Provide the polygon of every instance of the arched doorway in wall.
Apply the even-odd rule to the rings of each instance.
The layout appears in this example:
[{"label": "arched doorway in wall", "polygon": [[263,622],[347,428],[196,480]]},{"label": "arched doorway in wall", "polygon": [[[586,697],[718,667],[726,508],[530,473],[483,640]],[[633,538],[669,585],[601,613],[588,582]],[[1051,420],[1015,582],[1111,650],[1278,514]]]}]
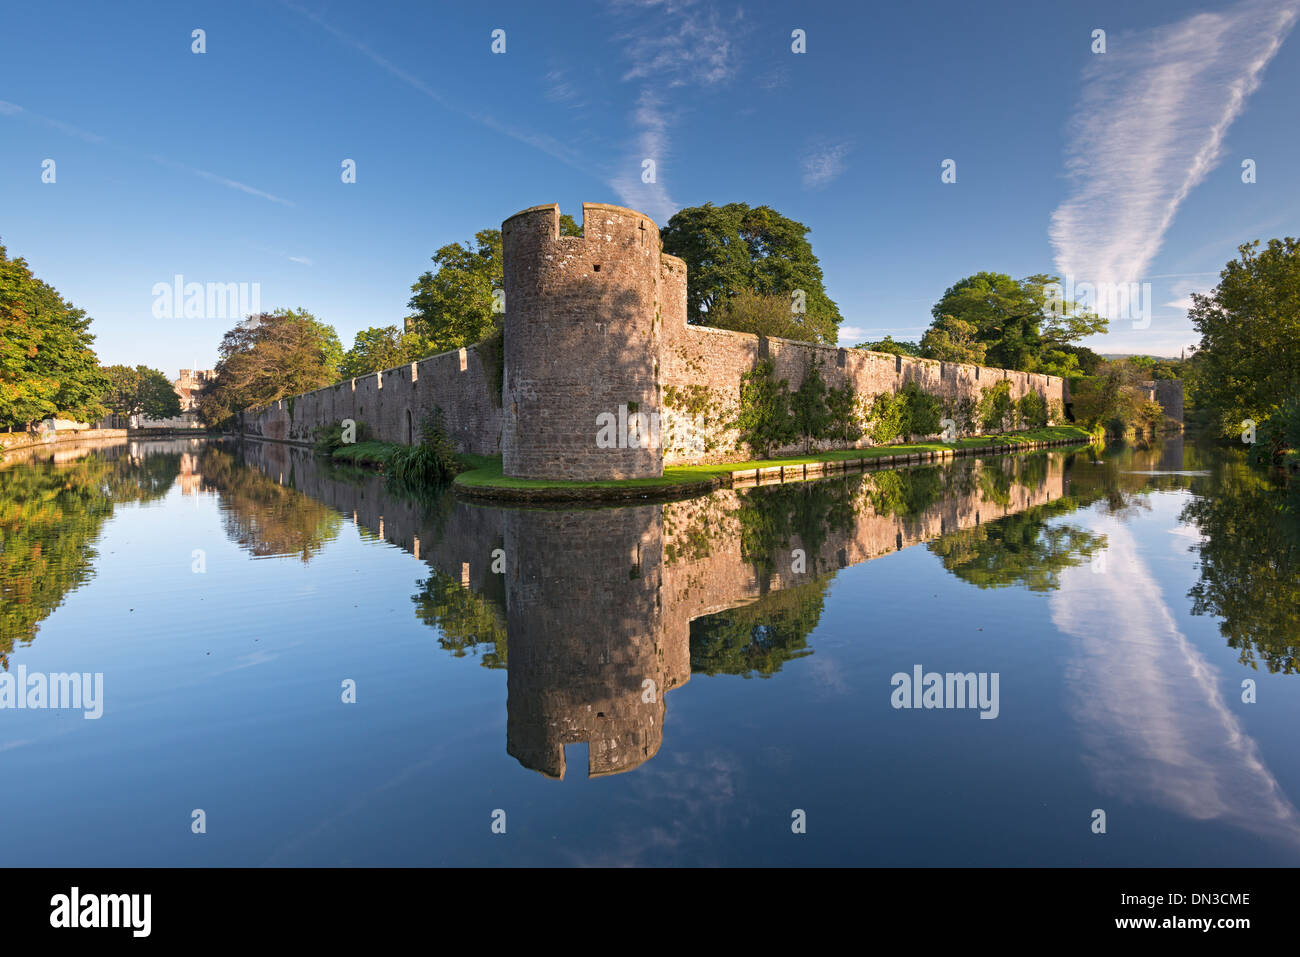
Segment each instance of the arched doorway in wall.
[{"label": "arched doorway in wall", "polygon": [[406,411],[407,437],[407,445],[414,445],[413,436],[413,426],[411,409],[410,411],[409,407]]}]

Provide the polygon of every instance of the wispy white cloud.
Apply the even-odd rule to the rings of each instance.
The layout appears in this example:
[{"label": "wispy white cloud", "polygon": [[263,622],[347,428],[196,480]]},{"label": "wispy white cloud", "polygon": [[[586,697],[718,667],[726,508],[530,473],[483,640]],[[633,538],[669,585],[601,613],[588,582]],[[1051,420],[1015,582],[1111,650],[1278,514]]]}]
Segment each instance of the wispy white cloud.
[{"label": "wispy white cloud", "polygon": [[[630,118],[633,131],[632,147],[608,182],[623,203],[641,210],[663,223],[679,208],[662,180],[671,151],[671,131],[681,112],[666,99],[681,88],[701,89],[722,85],[734,78],[740,65],[735,45],[743,24],[742,12],[725,21],[707,0],[614,0],[610,9],[628,20],[619,34],[628,64],[621,79],[642,84]],[[654,182],[645,182],[643,162],[648,159],[655,163]]]},{"label": "wispy white cloud", "polygon": [[585,105],[585,99],[580,91],[570,78],[567,70],[560,68],[549,69],[544,77],[545,87],[544,97],[549,101],[563,105],[577,108]]},{"label": "wispy white cloud", "polygon": [[670,87],[689,85],[712,85],[732,79],[738,66],[734,48],[735,24],[723,24],[716,10],[701,0],[616,0],[614,8],[634,8],[651,11],[651,17],[620,38],[626,42],[630,65],[623,75],[624,80],[648,79],[659,85]]},{"label": "wispy white cloud", "polygon": [[1052,214],[1050,233],[1059,272],[1090,282],[1132,282],[1142,279],[1183,201],[1220,161],[1226,133],[1260,83],[1263,72],[1300,16],[1299,0],[1246,0],[1219,13],[1200,13],[1144,34],[1110,37],[1108,52],[1094,56],[1085,74],[1083,93],[1069,135],[1065,157],[1070,195]]},{"label": "wispy white cloud", "polygon": [[402,68],[363,42],[331,24],[315,13],[289,0],[282,0],[285,6],[309,20],[345,44],[353,48],[396,78],[447,110],[461,115],[493,131],[529,145],[579,171],[590,173],[590,168],[579,153],[555,138],[500,121],[489,114],[464,108],[451,98],[446,96],[415,74]]},{"label": "wispy white cloud", "polygon": [[819,189],[828,185],[840,176],[847,169],[846,160],[849,150],[849,144],[839,143],[815,147],[805,154],[802,160],[802,181],[805,188]]},{"label": "wispy white cloud", "polygon": [[19,116],[93,144],[101,144],[106,142],[105,138],[98,134],[84,130],[64,122],[27,111],[22,106],[5,101],[0,101],[0,114],[10,116]]},{"label": "wispy white cloud", "polygon": [[[669,131],[673,118],[665,111],[661,97],[650,88],[642,91],[632,115],[632,121],[635,131],[633,149],[620,164],[618,172],[610,178],[609,184],[624,204],[646,213],[659,222],[664,222],[679,208],[660,179],[670,159],[671,142]],[[653,163],[653,180],[647,183],[646,159]]]},{"label": "wispy white cloud", "polygon": [[238,191],[282,205],[291,207],[295,204],[288,200],[238,181],[198,168],[174,161],[156,154],[148,157],[152,161],[164,166],[186,172],[212,182]]},{"label": "wispy white cloud", "polygon": [[[46,117],[9,102],[0,100],[0,115],[20,117],[54,129],[92,144],[106,146],[133,155],[140,155],[110,142],[107,137],[52,118]],[[294,206],[292,202],[233,179],[199,168],[175,161],[157,154],[145,154],[146,158],[157,164],[182,171],[222,186],[286,206]]]},{"label": "wispy white cloud", "polygon": [[295,256],[289,256],[288,259],[292,262],[302,264],[308,266],[313,266],[314,264],[313,260],[307,257]]}]

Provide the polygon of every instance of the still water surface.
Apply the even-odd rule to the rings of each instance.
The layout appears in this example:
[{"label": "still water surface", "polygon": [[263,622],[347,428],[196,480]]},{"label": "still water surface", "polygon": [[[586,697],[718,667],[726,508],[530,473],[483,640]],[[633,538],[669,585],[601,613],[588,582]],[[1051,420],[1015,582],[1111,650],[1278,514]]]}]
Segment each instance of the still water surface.
[{"label": "still water surface", "polygon": [[[616,509],[523,510],[404,498],[371,474],[336,470],[301,449],[182,440],[69,449],[0,470],[0,657],[8,674],[103,673],[103,717],[87,721],[78,710],[0,709],[0,800],[9,811],[0,850],[3,865],[472,865],[595,864],[1300,865],[1300,676],[1300,495],[1247,468],[1233,451],[1199,448],[1179,437],[1150,445],[1027,455],[720,493],[690,501]],[[996,708],[897,708],[894,675],[920,672],[997,674]],[[193,810],[205,813],[206,834],[192,833]],[[1105,810],[1106,833],[1093,833],[1094,810]],[[806,816],[806,834],[792,833],[795,811]]]}]

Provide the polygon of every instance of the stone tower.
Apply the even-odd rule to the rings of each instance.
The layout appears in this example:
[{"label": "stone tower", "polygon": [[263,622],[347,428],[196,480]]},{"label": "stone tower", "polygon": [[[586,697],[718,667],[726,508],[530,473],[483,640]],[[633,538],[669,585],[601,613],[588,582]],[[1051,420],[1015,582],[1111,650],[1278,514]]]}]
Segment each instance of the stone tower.
[{"label": "stone tower", "polygon": [[[583,237],[560,237],[558,204],[539,206],[519,212],[502,223],[505,296],[505,339],[502,452],[505,475],[538,479],[598,480],[662,475],[662,452],[653,429],[638,436],[648,423],[657,423],[661,407],[659,376],[662,325],[659,227],[645,215],[616,205],[583,204]],[[597,434],[612,422],[600,442]]]}]

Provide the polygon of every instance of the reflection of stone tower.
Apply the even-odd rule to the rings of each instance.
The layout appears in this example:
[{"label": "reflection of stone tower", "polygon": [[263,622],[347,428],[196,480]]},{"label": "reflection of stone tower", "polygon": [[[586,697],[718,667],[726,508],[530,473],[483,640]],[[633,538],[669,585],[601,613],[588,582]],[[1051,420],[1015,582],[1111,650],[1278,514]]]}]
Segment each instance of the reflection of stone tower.
[{"label": "reflection of stone tower", "polygon": [[689,652],[664,648],[660,592],[662,569],[662,507],[646,506],[609,510],[578,511],[514,510],[507,512],[505,532],[509,647],[507,751],[525,766],[560,779],[565,775],[564,745],[587,741],[590,777],[632,770],[656,754],[662,741],[665,693],[689,678]]},{"label": "reflection of stone tower", "polygon": [[[660,354],[660,244],[658,226],[643,214],[621,207],[591,203],[583,205],[583,237],[560,237],[558,205],[537,206],[516,214],[502,223],[506,306],[503,459],[504,474],[521,478],[604,479],[662,475],[662,454],[655,442],[644,448],[635,440],[638,420],[660,412],[658,377]],[[597,446],[598,419],[603,413],[633,424],[618,431],[632,434],[626,448],[601,448]]]}]

